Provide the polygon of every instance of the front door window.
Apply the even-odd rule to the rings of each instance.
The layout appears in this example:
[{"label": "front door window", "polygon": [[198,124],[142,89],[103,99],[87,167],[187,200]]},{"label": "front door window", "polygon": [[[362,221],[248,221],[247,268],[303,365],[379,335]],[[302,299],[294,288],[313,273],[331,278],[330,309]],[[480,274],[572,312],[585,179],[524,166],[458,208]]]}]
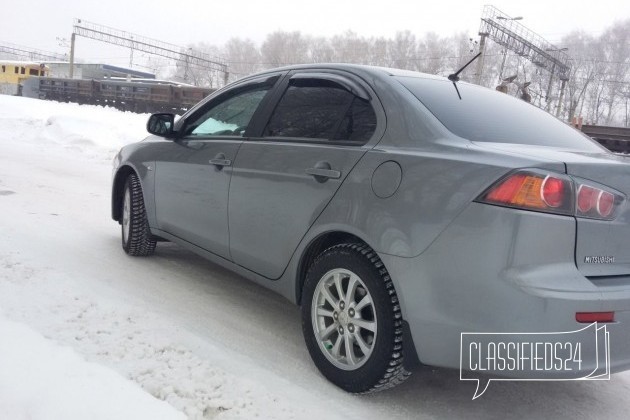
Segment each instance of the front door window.
[{"label": "front door window", "polygon": [[195,119],[191,124],[187,126],[186,135],[192,137],[233,136],[243,136],[258,106],[271,86],[270,85],[261,86],[242,92],[230,97],[214,106]]}]

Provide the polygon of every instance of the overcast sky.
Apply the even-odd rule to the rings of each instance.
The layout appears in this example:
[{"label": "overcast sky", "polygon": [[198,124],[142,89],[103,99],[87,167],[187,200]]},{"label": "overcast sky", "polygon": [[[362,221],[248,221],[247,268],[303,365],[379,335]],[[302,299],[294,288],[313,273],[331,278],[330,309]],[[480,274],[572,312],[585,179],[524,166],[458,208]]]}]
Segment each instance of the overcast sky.
[{"label": "overcast sky", "polygon": [[[510,16],[523,16],[521,23],[554,43],[572,30],[581,29],[592,35],[599,35],[606,27],[619,20],[630,18],[630,0],[599,0],[595,1],[573,0],[484,0],[438,0],[434,1],[368,0],[313,0],[309,1],[287,0],[266,1],[244,0],[168,0],[139,1],[129,0],[70,0],[60,1],[43,0],[35,2],[12,1],[3,6],[0,18],[0,43],[9,43],[63,53],[69,48],[60,46],[56,38],[70,38],[74,17],[183,46],[199,42],[221,45],[231,37],[250,38],[259,43],[264,40],[265,35],[276,30],[298,30],[305,34],[330,36],[351,30],[363,36],[379,36],[392,37],[397,31],[407,29],[420,36],[430,30],[446,37],[461,32],[476,37],[483,5],[489,2]],[[112,49],[104,45],[78,37],[77,56],[87,61],[108,62],[119,65],[128,60],[129,51],[121,48]]]}]

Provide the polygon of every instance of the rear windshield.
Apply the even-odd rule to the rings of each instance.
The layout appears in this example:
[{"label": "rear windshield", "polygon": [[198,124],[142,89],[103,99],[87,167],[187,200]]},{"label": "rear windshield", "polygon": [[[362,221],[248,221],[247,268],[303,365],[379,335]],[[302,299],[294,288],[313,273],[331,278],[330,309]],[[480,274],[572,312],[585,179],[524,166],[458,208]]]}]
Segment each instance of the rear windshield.
[{"label": "rear windshield", "polygon": [[461,101],[452,82],[447,81],[414,77],[396,77],[400,82],[417,98],[454,134],[472,141],[550,146],[559,148],[592,152],[603,152],[602,148],[591,139],[537,107],[508,95],[467,83],[457,83]]}]

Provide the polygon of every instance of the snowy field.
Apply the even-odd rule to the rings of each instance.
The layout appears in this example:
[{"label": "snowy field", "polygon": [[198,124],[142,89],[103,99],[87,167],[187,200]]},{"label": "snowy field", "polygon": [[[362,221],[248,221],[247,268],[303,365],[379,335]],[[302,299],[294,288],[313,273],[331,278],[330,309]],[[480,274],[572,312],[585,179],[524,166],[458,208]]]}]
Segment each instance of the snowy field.
[{"label": "snowy field", "polygon": [[127,257],[120,247],[119,226],[110,219],[111,158],[122,145],[144,138],[146,116],[97,107],[55,103],[0,95],[0,419],[301,419],[565,418],[569,419],[626,418],[630,407],[630,373],[616,374],[608,382],[493,382],[484,396],[471,402],[475,384],[459,381],[459,372],[425,368],[395,390],[369,396],[351,396],[330,385],[314,368],[303,342],[298,309],[282,298],[172,244],[159,243],[155,256],[143,259]]}]

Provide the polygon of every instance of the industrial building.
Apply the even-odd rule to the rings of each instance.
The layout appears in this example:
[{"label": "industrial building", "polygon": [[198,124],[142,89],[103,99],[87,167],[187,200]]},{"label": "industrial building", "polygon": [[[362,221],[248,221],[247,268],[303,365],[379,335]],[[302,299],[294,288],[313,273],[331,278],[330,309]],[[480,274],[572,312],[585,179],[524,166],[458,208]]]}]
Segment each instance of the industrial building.
[{"label": "industrial building", "polygon": [[[106,64],[78,63],[74,63],[74,70],[72,78],[79,79],[94,79],[98,80],[102,79],[119,78],[138,79],[136,78],[147,79],[155,79],[155,74],[140,71]],[[47,62],[46,64],[49,69],[49,76],[59,78],[70,78],[70,64],[67,62]]]}]

